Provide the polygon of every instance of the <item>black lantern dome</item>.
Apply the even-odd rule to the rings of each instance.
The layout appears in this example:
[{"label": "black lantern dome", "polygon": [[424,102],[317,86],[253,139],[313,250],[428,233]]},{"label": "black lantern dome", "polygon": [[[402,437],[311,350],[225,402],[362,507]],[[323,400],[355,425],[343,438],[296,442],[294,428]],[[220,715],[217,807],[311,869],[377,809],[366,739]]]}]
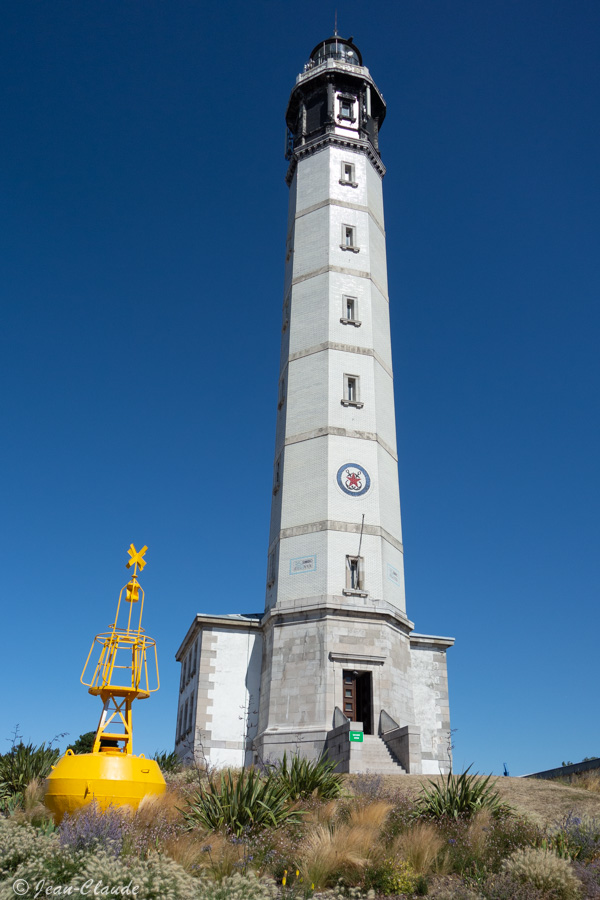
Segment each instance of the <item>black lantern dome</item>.
[{"label": "black lantern dome", "polygon": [[317,65],[327,59],[333,59],[350,64],[362,66],[362,56],[359,50],[353,43],[353,38],[344,39],[336,35],[320,43],[314,48],[310,56],[311,61]]}]

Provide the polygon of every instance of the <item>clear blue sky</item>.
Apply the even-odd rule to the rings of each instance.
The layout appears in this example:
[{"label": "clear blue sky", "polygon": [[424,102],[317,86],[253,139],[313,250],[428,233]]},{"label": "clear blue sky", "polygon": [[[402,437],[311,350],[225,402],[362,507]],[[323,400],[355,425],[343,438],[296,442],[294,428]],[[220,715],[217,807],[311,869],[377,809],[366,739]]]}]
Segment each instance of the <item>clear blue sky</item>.
[{"label": "clear blue sky", "polygon": [[449,666],[456,763],[485,771],[523,773],[600,753],[597,676],[599,613],[599,444],[600,4],[595,0],[387,0],[371,6],[354,0],[207,4],[198,0],[6,0],[0,13],[0,95],[2,465],[0,741],[19,723],[22,736],[37,743],[67,731],[71,740],[96,726],[101,704],[77,680],[92,637],[111,623],[130,542],[148,545],[146,631],[157,639],[163,687],[155,697],[134,707],[136,753],[173,747],[178,686],[175,652],[196,612],[259,611],[263,608],[276,408],[287,198],[283,115],[291,87],[314,45],[332,32],[335,5],[341,34],[353,36],[389,106],[380,144],[388,172],[384,183],[408,609],[418,631],[455,635]]}]

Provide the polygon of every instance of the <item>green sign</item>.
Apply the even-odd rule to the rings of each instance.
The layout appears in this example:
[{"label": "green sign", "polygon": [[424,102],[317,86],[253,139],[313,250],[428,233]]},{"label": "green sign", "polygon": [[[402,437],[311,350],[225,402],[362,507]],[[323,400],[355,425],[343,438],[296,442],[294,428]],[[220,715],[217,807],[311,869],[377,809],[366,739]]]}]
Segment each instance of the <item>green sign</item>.
[{"label": "green sign", "polygon": [[349,740],[352,742],[363,742],[364,735],[362,731],[349,731]]}]

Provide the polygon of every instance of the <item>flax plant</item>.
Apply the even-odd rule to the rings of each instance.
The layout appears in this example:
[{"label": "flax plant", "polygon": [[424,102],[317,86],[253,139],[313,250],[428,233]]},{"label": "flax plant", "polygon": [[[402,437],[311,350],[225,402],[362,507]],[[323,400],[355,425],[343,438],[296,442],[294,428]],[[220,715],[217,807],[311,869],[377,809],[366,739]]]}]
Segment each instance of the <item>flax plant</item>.
[{"label": "flax plant", "polygon": [[450,773],[441,784],[430,780],[422,789],[416,804],[417,815],[436,819],[447,818],[468,818],[480,810],[487,809],[494,813],[498,813],[507,809],[506,805],[502,803],[494,782],[490,783],[491,775],[481,778],[476,774],[468,774],[470,767],[458,777]]},{"label": "flax plant", "polygon": [[265,778],[255,769],[245,769],[236,778],[230,770],[222,771],[219,778],[213,776],[190,795],[190,806],[181,812],[189,829],[200,825],[212,831],[228,831],[237,837],[249,831],[299,822],[303,813],[289,804],[288,788],[272,774]]}]

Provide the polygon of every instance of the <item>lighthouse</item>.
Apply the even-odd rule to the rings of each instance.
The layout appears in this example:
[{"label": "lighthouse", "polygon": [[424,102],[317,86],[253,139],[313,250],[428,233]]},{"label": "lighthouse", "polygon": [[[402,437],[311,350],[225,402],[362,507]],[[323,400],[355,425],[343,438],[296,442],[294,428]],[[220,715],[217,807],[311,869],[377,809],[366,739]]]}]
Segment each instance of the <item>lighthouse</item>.
[{"label": "lighthouse", "polygon": [[380,135],[387,107],[353,40],[332,36],[315,47],[293,87],[286,112],[289,207],[286,238],[281,347],[271,511],[264,614],[254,615],[196,616],[178,652],[182,673],[176,744],[180,753],[201,751],[216,765],[280,759],[285,751],[316,759],[326,753],[344,771],[439,773],[450,769],[450,730],[446,653],[454,639],[417,633],[407,615],[405,595],[382,183],[386,171],[380,153]]}]

